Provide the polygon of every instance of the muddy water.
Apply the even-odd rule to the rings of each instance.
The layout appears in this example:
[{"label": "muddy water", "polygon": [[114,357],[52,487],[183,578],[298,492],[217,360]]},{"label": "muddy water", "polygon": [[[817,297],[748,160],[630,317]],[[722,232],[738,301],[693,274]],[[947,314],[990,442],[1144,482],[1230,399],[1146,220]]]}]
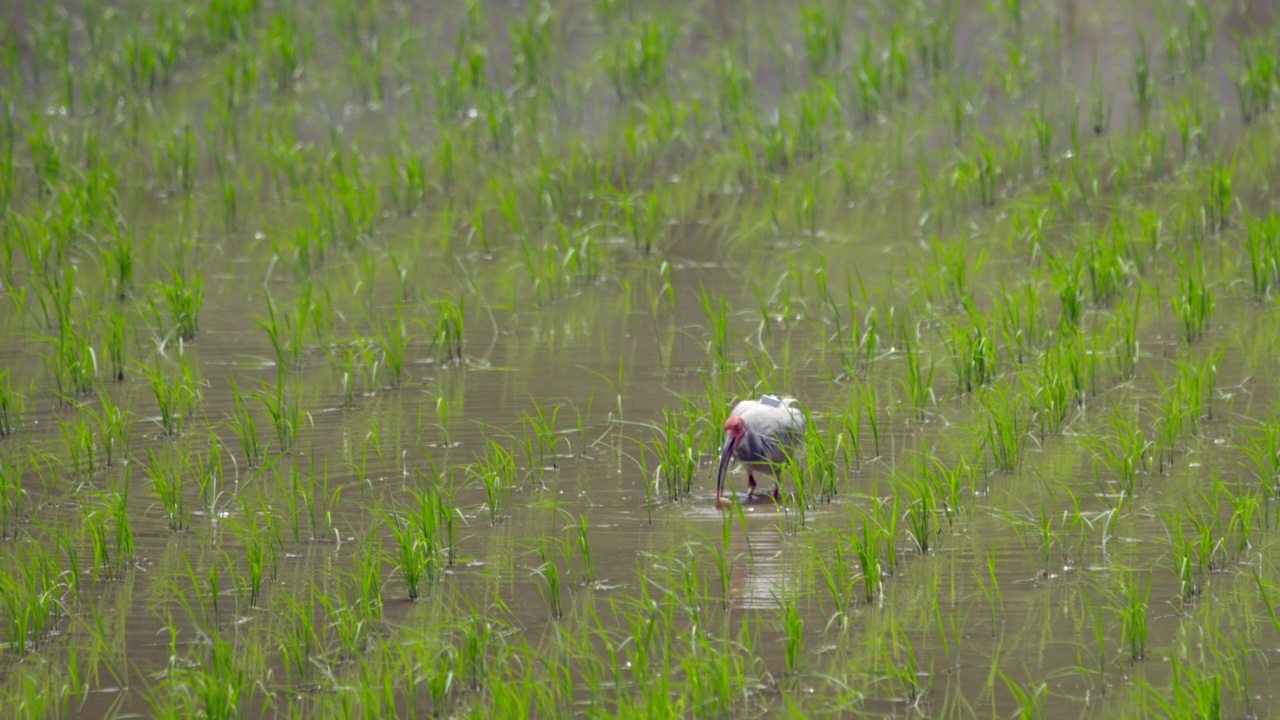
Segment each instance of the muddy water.
[{"label": "muddy water", "polygon": [[[302,222],[302,200],[278,201],[258,185],[236,230],[220,228],[212,170],[197,193],[195,221],[148,186],[144,152],[119,151],[137,186],[121,192],[140,247],[140,284],[160,281],[175,238],[191,238],[206,294],[195,341],[155,343],[163,330],[140,298],[133,299],[130,358],[174,371],[179,355],[194,368],[202,398],[178,440],[162,437],[155,402],[137,366],[124,382],[99,385],[134,416],[127,463],[92,475],[72,471],[60,423],[78,423],[98,401],[62,407],[50,390],[42,322],[32,298],[37,284],[24,263],[6,284],[0,361],[28,397],[21,434],[0,441],[8,457],[47,452],[46,470],[22,475],[27,514],[5,557],[32,543],[60,552],[55,536],[64,526],[80,562],[82,590],[56,635],[27,660],[4,657],[0,675],[12,688],[37,661],[57,664],[69,647],[95,648],[80,715],[151,713],[151,687],[198,652],[211,626],[243,647],[256,709],[270,697],[271,712],[335,714],[359,663],[327,650],[316,654],[333,677],[290,683],[279,649],[284,598],[340,597],[348,574],[362,569],[371,538],[393,555],[386,511],[406,507],[422,482],[452,488],[458,557],[421,602],[409,602],[392,560],[382,567],[383,619],[376,652],[454,640],[473,615],[500,623],[503,635],[490,649],[494,667],[522,652],[521,667],[555,657],[563,636],[625,638],[630,629],[616,611],[650,598],[677,603],[694,581],[701,613],[674,611],[674,636],[707,628],[720,636],[752,635],[744,714],[786,714],[792,701],[808,713],[1009,716],[1019,705],[1009,685],[1046,686],[1040,707],[1048,717],[1142,714],[1143,690],[1171,684],[1169,658],[1240,678],[1247,698],[1230,700],[1239,712],[1274,713],[1267,654],[1278,646],[1250,568],[1274,582],[1274,510],[1263,507],[1253,541],[1207,578],[1202,596],[1182,604],[1169,537],[1174,516],[1201,501],[1216,474],[1232,489],[1260,486],[1237,447],[1275,404],[1275,303],[1251,300],[1241,284],[1237,229],[1206,241],[1206,262],[1219,298],[1208,334],[1189,351],[1197,358],[1225,345],[1213,394],[1214,416],[1179,440],[1171,472],[1144,474],[1138,498],[1122,501],[1091,440],[1112,438],[1111,417],[1131,417],[1152,435],[1157,407],[1184,351],[1170,306],[1170,267],[1152,269],[1139,334],[1142,355],[1133,380],[1101,370],[1083,408],[1073,408],[1062,432],[1043,437],[1028,428],[1029,458],[1015,474],[998,473],[981,440],[988,416],[980,396],[957,393],[945,341],[961,310],[929,301],[929,237],[966,243],[975,306],[992,313],[995,287],[1032,281],[1044,298],[1045,324],[1057,324],[1057,288],[1010,238],[1022,187],[1010,186],[996,208],[967,207],[948,225],[920,219],[916,153],[946,145],[946,135],[903,114],[865,133],[869,182],[851,197],[831,193],[817,232],[800,227],[796,203],[782,204],[780,227],[762,231],[768,186],[741,189],[743,172],[731,167],[722,176],[666,158],[666,182],[688,184],[692,210],[664,217],[657,257],[635,253],[621,230],[600,233],[608,264],[597,282],[570,282],[557,298],[539,297],[524,278],[526,260],[510,236],[484,253],[456,223],[448,250],[439,243],[445,199],[433,196],[414,218],[386,218],[355,251],[335,254],[311,280],[335,307],[333,325],[306,337],[299,367],[283,373],[304,411],[297,447],[280,454],[263,407],[252,402],[270,467],[250,468],[228,423],[236,411],[232,388],[272,387],[280,373],[263,327],[268,294],[288,310],[302,289],[287,259],[276,259],[266,235]],[[867,387],[876,389],[877,452],[864,414],[860,458],[841,458],[837,497],[800,513],[794,504],[745,504],[723,546],[725,515],[713,507],[715,429],[734,400],[770,392],[794,394],[819,426],[845,415]],[[976,465],[964,512],[937,515],[934,548],[917,554],[894,498],[926,449],[951,468],[965,458]],[[822,579],[840,551],[853,568],[849,539],[878,504],[900,518],[883,594],[835,608]],[[360,381],[350,403],[331,355],[356,334],[371,338],[394,313],[397,294],[404,296],[410,339],[403,385]],[[129,509],[138,560],[118,580],[93,577],[83,509],[131,474]],[[149,450],[184,457],[209,455],[222,465],[212,505],[188,482],[189,532],[171,533],[143,470]],[[692,492],[670,503],[657,488],[657,425],[686,400],[706,415]],[[245,545],[234,528],[270,514],[279,524],[277,568],[256,608],[242,597]],[[1068,33],[1064,74],[1044,96],[1089,84],[1082,48],[1120,44],[1115,26],[1068,2],[1080,34]],[[492,440],[515,453],[516,484],[507,516],[492,524],[483,486],[466,473]],[[1131,663],[1121,626],[1119,582],[1151,571],[1149,659]],[[443,363],[429,342],[435,299],[460,297],[466,302],[465,362]],[[839,360],[838,327],[847,332],[846,281],[860,322],[875,307],[883,345],[851,375]],[[978,77],[993,20],[965,7],[958,23],[957,66]],[[904,330],[936,370],[924,419],[915,416],[905,392]],[[760,103],[769,105],[792,90],[802,62],[759,60]],[[728,302],[728,366],[713,365],[704,296]],[[787,678],[781,607],[793,602],[804,624],[802,672]],[[520,450],[537,409],[556,414],[554,451],[532,462]],[[539,551],[548,542],[559,555],[566,617],[550,618]],[[376,112],[347,107],[350,139],[377,148],[385,123]],[[104,295],[98,252],[74,247],[86,304]],[[1116,200],[1116,206],[1150,199],[1167,213],[1179,189],[1172,175]],[[577,136],[608,146],[611,114],[582,110]],[[1229,99],[1223,34],[1207,82],[1211,106]],[[911,701],[887,665],[911,655],[925,696]],[[1115,127],[1127,125],[1123,71],[1107,65]],[[595,576],[583,579],[571,533],[585,521]],[[325,143],[324,121],[294,107],[298,138]],[[597,646],[565,663],[578,679],[607,657]],[[592,58],[599,31],[580,30],[567,52]],[[991,102],[975,124],[998,134],[1005,99]],[[761,36],[783,7],[762,6],[746,23]],[[1237,194],[1253,210],[1267,209],[1267,190],[1244,185]],[[307,89],[311,100],[348,95],[340,80]],[[1050,236],[1047,247],[1065,251],[1083,230],[1073,227]],[[581,104],[614,107],[604,78]],[[1212,142],[1229,151],[1239,128],[1224,120]],[[1086,324],[1105,333],[1114,310],[1097,307]],[[166,99],[174,108],[194,107],[195,87]],[[309,509],[290,478],[319,486]],[[93,617],[102,618],[107,647],[94,646]],[[725,593],[714,570],[717,556],[729,562]],[[401,713],[422,690],[397,689]],[[1048,39],[1050,20],[1037,14],[1030,28]],[[811,167],[781,179],[792,194]],[[1274,124],[1249,136],[1275,146]],[[1241,177],[1257,180],[1264,171],[1246,159]],[[743,229],[734,220],[754,211],[761,223]],[[1171,229],[1166,250],[1186,239]],[[314,604],[317,626],[330,623]]]}]

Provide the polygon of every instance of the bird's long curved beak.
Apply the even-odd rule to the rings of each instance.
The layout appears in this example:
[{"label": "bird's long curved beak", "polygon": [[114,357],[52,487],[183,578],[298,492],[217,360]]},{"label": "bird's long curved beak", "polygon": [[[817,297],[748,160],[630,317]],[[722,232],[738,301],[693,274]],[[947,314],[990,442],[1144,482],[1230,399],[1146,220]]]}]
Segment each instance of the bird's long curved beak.
[{"label": "bird's long curved beak", "polygon": [[722,497],[725,473],[737,442],[736,438],[728,434],[722,446],[717,476],[717,490],[716,495],[718,501]]}]

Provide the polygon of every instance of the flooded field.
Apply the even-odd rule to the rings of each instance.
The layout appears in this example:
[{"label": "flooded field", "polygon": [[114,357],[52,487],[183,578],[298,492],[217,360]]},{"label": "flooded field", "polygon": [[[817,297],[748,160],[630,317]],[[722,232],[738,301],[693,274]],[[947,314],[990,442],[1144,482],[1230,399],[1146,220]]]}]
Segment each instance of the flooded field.
[{"label": "flooded field", "polygon": [[[78,717],[1268,717],[1280,714],[1280,413],[1280,203],[1280,10],[1272,2],[962,0],[426,3],[403,0],[88,0],[8,3],[0,15],[0,714],[11,718]],[[806,421],[802,446],[785,459],[779,496],[747,497],[747,471],[731,464],[724,507],[716,505],[716,475],[731,407],[768,394],[794,397]]]}]

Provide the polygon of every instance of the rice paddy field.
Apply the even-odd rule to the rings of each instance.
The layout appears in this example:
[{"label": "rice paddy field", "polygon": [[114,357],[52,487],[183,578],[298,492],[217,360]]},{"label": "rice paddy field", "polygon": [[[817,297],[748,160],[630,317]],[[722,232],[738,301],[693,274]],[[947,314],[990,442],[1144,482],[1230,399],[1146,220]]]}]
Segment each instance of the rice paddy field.
[{"label": "rice paddy field", "polygon": [[[1253,0],[1022,0],[414,2],[407,0],[53,0],[6,3],[0,15],[0,714],[8,718],[187,717],[1273,717],[1280,714],[1280,385],[1280,7]],[[785,463],[782,499],[713,505],[716,464],[730,407],[766,393],[795,396],[807,419],[804,448]]]}]

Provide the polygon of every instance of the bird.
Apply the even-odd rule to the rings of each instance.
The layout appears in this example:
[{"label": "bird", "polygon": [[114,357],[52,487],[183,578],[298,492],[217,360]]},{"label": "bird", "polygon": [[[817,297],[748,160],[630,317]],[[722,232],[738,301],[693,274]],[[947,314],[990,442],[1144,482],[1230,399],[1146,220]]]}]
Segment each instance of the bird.
[{"label": "bird", "polygon": [[[776,483],[781,474],[781,468],[803,444],[806,427],[805,415],[794,405],[795,398],[780,398],[766,394],[759,400],[744,400],[736,404],[724,424],[725,437],[721,448],[717,478],[716,507],[723,507],[727,504],[723,499],[724,478],[731,458],[746,466],[748,473],[749,498],[754,497],[757,485],[754,473],[769,471],[773,473]],[[772,495],[776,500],[781,496],[776,484]]]}]

